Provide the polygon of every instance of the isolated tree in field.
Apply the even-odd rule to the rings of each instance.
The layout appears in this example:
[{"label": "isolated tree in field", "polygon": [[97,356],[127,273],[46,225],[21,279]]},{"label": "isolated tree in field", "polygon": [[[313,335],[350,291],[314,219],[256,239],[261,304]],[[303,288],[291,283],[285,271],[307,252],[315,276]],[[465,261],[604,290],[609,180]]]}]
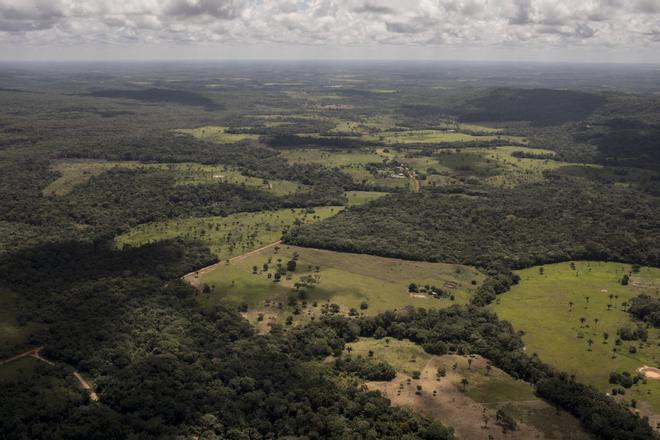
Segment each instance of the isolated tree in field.
[{"label": "isolated tree in field", "polygon": [[588,351],[592,351],[592,345],[594,341],[592,339],[588,339],[587,341],[588,347],[589,345]]},{"label": "isolated tree in field", "polygon": [[295,271],[297,266],[297,264],[295,260],[289,260],[287,263],[287,270],[291,272]]},{"label": "isolated tree in field", "polygon": [[569,311],[572,311],[572,308],[574,304],[572,301],[568,303],[569,305]]},{"label": "isolated tree in field", "polygon": [[469,384],[469,382],[467,378],[462,378],[461,380],[461,384],[464,392],[465,390],[466,392],[467,387]]},{"label": "isolated tree in field", "polygon": [[409,292],[416,293],[418,292],[418,286],[414,283],[410,283],[408,288]]},{"label": "isolated tree in field", "polygon": [[366,302],[362,302],[360,305],[360,309],[363,310],[369,309],[368,308],[368,303]]},{"label": "isolated tree in field", "polygon": [[603,333],[604,343],[606,343],[609,337],[609,334],[606,332]]},{"label": "isolated tree in field", "polygon": [[471,358],[468,358],[467,361],[468,365],[468,369],[471,369],[471,365],[473,361]]},{"label": "isolated tree in field", "polygon": [[629,281],[629,276],[626,274],[624,274],[621,280],[621,284],[625,286],[628,285]]},{"label": "isolated tree in field", "polygon": [[586,303],[588,304],[589,302],[590,297],[589,296],[585,296]]},{"label": "isolated tree in field", "polygon": [[594,318],[594,328],[596,328],[599,321],[599,318]]},{"label": "isolated tree in field", "polygon": [[586,320],[586,318],[584,317],[580,317],[580,320],[579,318],[581,325],[580,327],[583,327]]},{"label": "isolated tree in field", "polygon": [[253,274],[257,274],[258,272],[258,268],[255,264],[255,266],[253,266],[252,271]]}]

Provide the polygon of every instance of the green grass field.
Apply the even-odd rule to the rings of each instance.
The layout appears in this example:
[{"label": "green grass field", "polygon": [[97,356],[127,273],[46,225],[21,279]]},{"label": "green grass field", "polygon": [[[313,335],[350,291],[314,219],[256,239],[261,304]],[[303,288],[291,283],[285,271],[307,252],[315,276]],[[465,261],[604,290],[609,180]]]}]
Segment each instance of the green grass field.
[{"label": "green grass field", "polygon": [[366,165],[372,163],[376,163],[380,164],[384,161],[396,157],[381,150],[358,150],[353,152],[349,151],[329,151],[318,149],[297,149],[293,150],[285,150],[281,153],[290,163],[313,164],[319,164],[331,168],[335,167],[348,174],[352,177],[355,182],[362,182],[374,185],[391,188],[410,188],[410,180],[406,178],[399,178],[391,177],[395,169],[385,169],[376,175],[367,170]]},{"label": "green grass field", "polygon": [[[371,338],[360,338],[358,341],[348,344],[346,348],[350,347],[350,354],[353,356],[369,357],[369,352],[372,352],[372,359],[379,361],[383,361],[389,364],[398,371],[411,375],[413,371],[421,371],[429,360],[431,359],[431,355],[427,353],[418,345],[408,340],[399,340],[392,338],[375,339]],[[349,349],[345,349],[345,353],[349,353]]]},{"label": "green grass field", "polygon": [[345,194],[348,200],[347,202],[347,206],[354,206],[364,204],[384,196],[389,193],[374,191],[347,191]]},{"label": "green grass field", "polygon": [[233,143],[248,140],[257,140],[260,136],[252,134],[234,134],[226,132],[227,127],[221,126],[204,126],[200,127],[187,129],[178,129],[177,132],[191,135],[199,139],[217,143]]},{"label": "green grass field", "polygon": [[409,152],[407,157],[399,159],[422,173],[427,173],[430,167],[438,174],[429,174],[426,180],[421,183],[425,186],[431,186],[447,184],[456,184],[463,180],[473,177],[490,186],[505,187],[511,187],[522,184],[539,182],[545,179],[544,172],[552,170],[557,170],[573,164],[547,159],[514,158],[511,154],[518,151],[539,154],[553,154],[552,151],[513,146],[506,146],[494,148],[469,148],[458,150],[446,150],[444,154],[433,157],[416,156],[413,152]]},{"label": "green grass field", "polygon": [[140,225],[117,237],[114,242],[119,249],[127,245],[136,246],[177,237],[199,240],[207,244],[213,253],[220,259],[225,259],[240,255],[280,239],[284,231],[291,227],[297,221],[308,223],[318,221],[336,214],[344,208],[336,205],[336,207],[319,207],[311,209],[286,209],[248,213],[233,214],[225,217],[208,217],[177,219]]},{"label": "green grass field", "polygon": [[127,169],[164,170],[171,173],[177,185],[185,185],[206,184],[216,182],[222,182],[256,188],[278,195],[285,195],[308,190],[308,186],[295,182],[278,179],[264,179],[242,175],[238,170],[220,165],[205,165],[193,163],[177,163],[147,164],[131,161],[100,161],[74,160],[57,162],[50,166],[52,170],[59,173],[60,177],[51,183],[43,190],[43,194],[57,196],[65,195],[76,187],[87,182],[91,177],[112,169]]},{"label": "green grass field", "polygon": [[[624,287],[620,282],[622,276],[630,272],[632,266],[619,263],[591,262],[574,262],[575,270],[569,262],[543,266],[543,274],[538,267],[518,271],[521,278],[520,284],[500,296],[492,307],[502,319],[510,321],[516,329],[524,332],[523,338],[528,354],[537,353],[542,360],[559,369],[575,375],[578,381],[593,385],[606,393],[614,387],[607,382],[611,371],[635,373],[636,369],[645,365],[656,366],[660,365],[659,329],[649,329],[648,344],[637,341],[622,341],[621,345],[615,345],[618,330],[632,322],[630,315],[623,310],[623,304],[642,292],[657,296],[660,289],[660,268],[642,268],[640,272],[631,274],[631,283]],[[625,398],[648,402],[655,413],[660,412],[660,381],[650,381],[639,383],[626,392]],[[637,353],[628,353],[631,346],[636,347]],[[590,350],[588,340],[594,341]],[[605,340],[604,333],[609,335]]]},{"label": "green grass field", "polygon": [[[450,264],[419,262],[282,245],[279,250],[270,248],[227,264],[222,264],[213,271],[200,276],[199,283],[209,285],[212,293],[199,295],[201,303],[211,305],[225,301],[237,304],[246,303],[252,312],[250,318],[255,317],[257,313],[265,313],[281,318],[290,315],[295,307],[288,305],[288,297],[297,295],[293,285],[303,278],[313,278],[314,282],[304,288],[306,305],[294,319],[305,320],[320,314],[323,304],[334,303],[339,305],[343,314],[354,308],[369,315],[410,305],[429,308],[436,307],[442,308],[455,304],[467,303],[471,292],[481,284],[484,276],[474,268]],[[454,300],[433,298],[423,294],[412,297],[407,288],[412,283],[435,285],[454,295]],[[297,255],[297,266],[295,272],[289,272],[279,281],[274,281],[274,276],[278,263],[284,266]],[[457,282],[456,289],[443,287],[445,282]],[[368,303],[368,309],[360,310],[361,302]],[[268,264],[268,270],[264,271],[264,264]]]}]

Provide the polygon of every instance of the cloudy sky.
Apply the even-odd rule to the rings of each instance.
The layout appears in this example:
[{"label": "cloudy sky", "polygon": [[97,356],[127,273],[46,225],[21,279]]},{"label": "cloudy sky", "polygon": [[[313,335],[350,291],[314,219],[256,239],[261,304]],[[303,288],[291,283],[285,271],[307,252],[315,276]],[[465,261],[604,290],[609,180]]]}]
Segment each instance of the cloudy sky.
[{"label": "cloudy sky", "polygon": [[0,0],[0,59],[10,60],[25,59],[55,60],[72,59],[175,59],[188,58],[211,59],[269,58],[294,59],[418,59],[660,62],[660,0],[272,0]]}]

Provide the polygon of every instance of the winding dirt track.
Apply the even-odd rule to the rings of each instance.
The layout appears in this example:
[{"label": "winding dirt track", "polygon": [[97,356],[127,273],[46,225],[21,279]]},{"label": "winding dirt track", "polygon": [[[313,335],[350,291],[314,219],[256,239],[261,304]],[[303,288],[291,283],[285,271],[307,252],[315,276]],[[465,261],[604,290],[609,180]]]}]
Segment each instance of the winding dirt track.
[{"label": "winding dirt track", "polygon": [[43,349],[43,345],[39,347],[35,348],[22,353],[2,361],[0,361],[0,365],[4,365],[17,360],[24,357],[30,356],[47,363],[50,365],[54,365],[53,363],[40,356],[39,352]]},{"label": "winding dirt track", "polygon": [[190,284],[195,287],[199,287],[199,276],[206,274],[212,271],[223,264],[226,264],[226,261],[232,262],[235,261],[240,261],[245,258],[252,255],[260,252],[264,250],[278,245],[283,242],[279,240],[274,242],[253,250],[241,255],[233,257],[228,260],[222,260],[218,262],[211,265],[205,267],[196,271],[191,272],[183,276],[182,279]]},{"label": "winding dirt track", "polygon": [[[51,366],[55,366],[55,363],[41,356],[40,352],[45,347],[40,346],[19,354],[10,358],[0,361],[0,365],[8,364],[21,358],[30,356]],[[99,401],[98,396],[93,390],[91,386],[82,376],[79,372],[75,371],[74,370],[73,375],[78,381],[83,389],[87,391],[92,401]]]}]

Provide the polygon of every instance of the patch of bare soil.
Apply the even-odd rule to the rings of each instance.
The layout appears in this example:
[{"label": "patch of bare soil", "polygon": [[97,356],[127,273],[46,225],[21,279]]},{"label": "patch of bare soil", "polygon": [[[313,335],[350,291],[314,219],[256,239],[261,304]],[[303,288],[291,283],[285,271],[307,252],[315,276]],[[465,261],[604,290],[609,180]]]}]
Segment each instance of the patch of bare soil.
[{"label": "patch of bare soil", "polygon": [[655,380],[660,380],[660,369],[652,367],[644,366],[637,369],[637,371],[643,375],[648,379]]},{"label": "patch of bare soil", "polygon": [[[438,381],[436,375],[438,367],[443,365],[438,357],[434,357],[426,365],[419,380],[413,380],[410,376],[400,373],[390,382],[371,382],[366,385],[371,389],[380,390],[395,406],[405,407],[433,418],[446,425],[454,428],[458,437],[464,439],[517,439],[524,440],[538,438],[544,438],[542,433],[532,427],[525,424],[519,423],[516,431],[504,433],[501,428],[495,424],[496,409],[478,403],[465,395],[453,382],[460,382],[460,377],[452,371],[448,371],[445,377]],[[421,386],[421,391],[417,392],[417,385]]]}]

